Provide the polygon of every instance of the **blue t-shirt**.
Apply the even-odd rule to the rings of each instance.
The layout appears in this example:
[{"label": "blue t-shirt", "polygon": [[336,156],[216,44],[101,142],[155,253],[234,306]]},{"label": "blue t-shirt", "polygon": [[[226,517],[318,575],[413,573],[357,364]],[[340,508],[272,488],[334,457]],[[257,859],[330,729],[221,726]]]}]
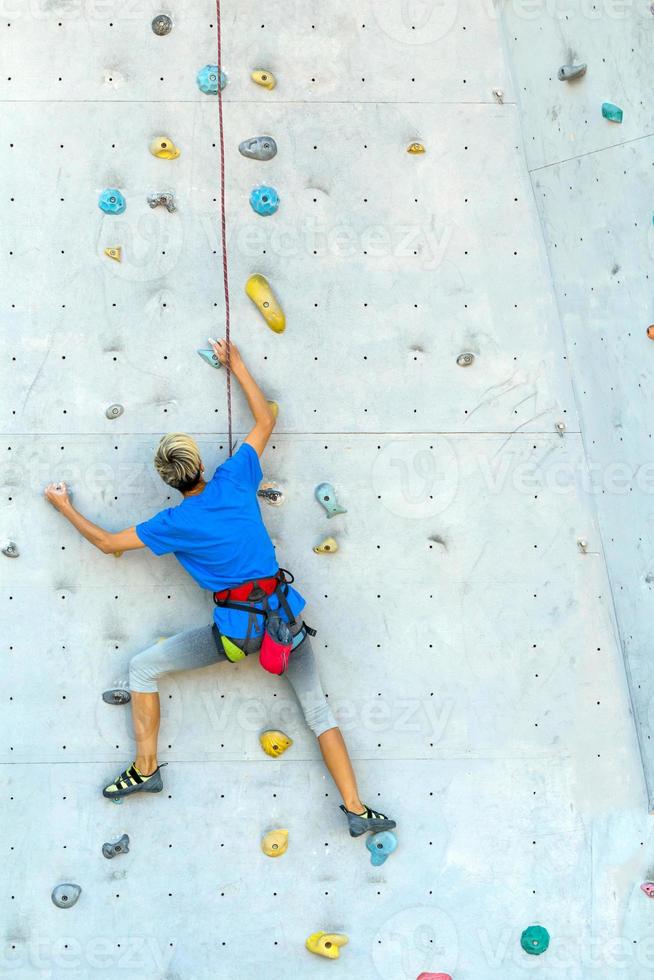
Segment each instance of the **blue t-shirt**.
[{"label": "blue t-shirt", "polygon": [[[274,547],[263,522],[256,493],[262,474],[259,458],[255,450],[247,443],[243,443],[236,454],[218,467],[202,493],[184,498],[180,504],[161,511],[148,520],[136,525],[136,532],[141,541],[157,555],[172,553],[200,586],[213,592],[254,580],[274,576],[278,568]],[[223,635],[238,638],[246,637],[249,616],[246,612],[216,607],[213,614],[216,626]],[[304,608],[305,599],[289,585],[287,601],[295,616]],[[264,621],[262,616],[256,616],[254,633],[261,634]],[[271,609],[277,608],[278,600],[274,596],[269,600]],[[286,619],[282,608],[279,613]]]}]

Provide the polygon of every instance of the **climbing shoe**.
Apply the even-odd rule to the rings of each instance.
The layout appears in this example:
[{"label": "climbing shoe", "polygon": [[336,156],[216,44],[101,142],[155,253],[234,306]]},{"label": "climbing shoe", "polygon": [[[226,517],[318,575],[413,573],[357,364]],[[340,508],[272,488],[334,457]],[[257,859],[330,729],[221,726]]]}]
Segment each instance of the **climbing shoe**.
[{"label": "climbing shoe", "polygon": [[146,775],[140,772],[133,762],[129,767],[118,776],[115,781],[103,789],[103,796],[112,799],[120,798],[139,791],[150,792],[162,792],[163,784],[160,769],[168,763],[161,764],[152,774]]},{"label": "climbing shoe", "polygon": [[348,820],[349,830],[351,837],[357,837],[367,832],[377,832],[391,830],[396,827],[396,822],[383,814],[366,807],[365,811],[359,814],[347,810],[344,805],[340,805],[340,809],[344,812]]}]

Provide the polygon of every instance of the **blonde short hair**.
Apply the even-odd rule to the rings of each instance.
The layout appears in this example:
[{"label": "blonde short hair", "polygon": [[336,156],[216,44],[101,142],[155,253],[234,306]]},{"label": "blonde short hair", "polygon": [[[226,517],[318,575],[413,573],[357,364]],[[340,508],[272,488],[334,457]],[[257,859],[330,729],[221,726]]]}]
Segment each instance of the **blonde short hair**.
[{"label": "blonde short hair", "polygon": [[183,433],[169,433],[161,438],[154,460],[154,466],[159,475],[165,483],[183,492],[192,488],[200,477],[200,467],[201,461],[199,449],[194,439]]}]

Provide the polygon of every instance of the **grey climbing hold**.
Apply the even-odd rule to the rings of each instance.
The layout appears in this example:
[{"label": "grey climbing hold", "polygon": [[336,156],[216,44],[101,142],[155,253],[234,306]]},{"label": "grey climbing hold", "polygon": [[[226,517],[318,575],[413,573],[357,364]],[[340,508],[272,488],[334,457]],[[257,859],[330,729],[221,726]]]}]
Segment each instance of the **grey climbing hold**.
[{"label": "grey climbing hold", "polygon": [[221,362],[212,349],[197,349],[197,354],[202,357],[204,361],[214,368],[218,369],[222,367]]},{"label": "grey climbing hold", "polygon": [[17,545],[13,541],[9,541],[2,549],[2,553],[6,556],[10,558],[17,558],[19,555],[19,550]]},{"label": "grey climbing hold", "polygon": [[106,691],[102,694],[102,698],[105,703],[113,705],[121,705],[129,703],[131,700],[131,695],[129,691],[122,689],[113,689]]},{"label": "grey climbing hold", "polygon": [[170,214],[176,212],[176,205],[174,200],[174,196],[172,192],[160,192],[149,195],[147,199],[149,206],[153,209],[159,206],[164,206]]},{"label": "grey climbing hold", "polygon": [[587,553],[588,546],[588,542],[584,539],[581,538],[577,540],[577,544],[578,548],[581,553]]},{"label": "grey climbing hold", "polygon": [[77,902],[82,890],[79,885],[71,883],[64,883],[55,887],[52,892],[51,897],[54,904],[59,908],[70,908]]},{"label": "grey climbing hold", "polygon": [[475,357],[474,353],[468,352],[462,352],[457,358],[456,362],[458,366],[465,367],[470,366],[474,363]]},{"label": "grey climbing hold", "polygon": [[239,145],[239,151],[243,156],[261,161],[266,161],[272,159],[277,153],[277,145],[274,139],[269,136],[258,136],[242,141]]},{"label": "grey climbing hold", "polygon": [[257,496],[265,500],[270,506],[280,506],[284,501],[284,496],[283,492],[279,486],[273,482],[263,483],[257,492]]},{"label": "grey climbing hold", "polygon": [[124,410],[123,406],[119,404],[111,404],[106,410],[105,414],[108,419],[112,420],[119,417],[123,414]]},{"label": "grey climbing hold", "polygon": [[330,519],[338,515],[347,513],[347,510],[337,503],[335,488],[329,483],[325,482],[317,486],[315,492],[315,497],[324,508],[327,513],[327,517]]},{"label": "grey climbing hold", "polygon": [[120,854],[127,853],[129,852],[129,837],[127,834],[123,834],[119,840],[113,843],[104,843],[102,847],[102,852],[106,859],[111,859]]},{"label": "grey climbing hold", "polygon": [[152,29],[155,34],[159,36],[164,36],[170,33],[173,25],[172,18],[165,14],[158,14],[152,21]]},{"label": "grey climbing hold", "polygon": [[577,79],[585,75],[587,69],[587,64],[585,63],[576,65],[572,64],[567,64],[560,67],[558,71],[558,79],[562,81],[568,81]]},{"label": "grey climbing hold", "polygon": [[555,423],[555,427],[560,436],[562,437],[566,431],[566,425],[564,421],[559,421]]}]

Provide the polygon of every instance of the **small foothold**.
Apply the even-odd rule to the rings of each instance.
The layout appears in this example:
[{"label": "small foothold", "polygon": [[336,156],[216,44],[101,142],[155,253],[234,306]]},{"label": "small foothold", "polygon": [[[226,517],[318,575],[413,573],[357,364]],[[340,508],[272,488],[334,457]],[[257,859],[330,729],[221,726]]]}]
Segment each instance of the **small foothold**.
[{"label": "small foothold", "polygon": [[580,552],[586,553],[588,548],[588,542],[584,539],[577,539],[577,545]]},{"label": "small foothold", "polygon": [[556,422],[555,427],[558,433],[562,436],[563,436],[566,431],[566,425],[563,421],[560,421]]},{"label": "small foothold", "polygon": [[280,202],[278,192],[272,187],[263,185],[254,188],[251,192],[250,197],[250,204],[253,210],[258,214],[262,216],[270,216],[276,213],[279,207]]},{"label": "small foothold", "polygon": [[111,404],[106,410],[105,414],[107,418],[111,420],[115,419],[119,417],[123,414],[124,410],[123,406],[119,404]]},{"label": "small foothold", "polygon": [[122,262],[122,247],[119,246],[115,247],[109,247],[104,249],[104,254],[110,258],[118,262]]},{"label": "small foothold", "polygon": [[218,369],[222,367],[221,362],[212,349],[197,349],[197,354],[201,356],[205,362],[214,368]]},{"label": "small foothold", "polygon": [[129,691],[122,689],[112,689],[104,692],[102,695],[102,699],[107,703],[113,705],[121,705],[129,703],[131,700],[131,695]]},{"label": "small foothold", "polygon": [[653,339],[654,341],[654,325],[650,325],[647,329],[647,335],[649,339]]},{"label": "small foothold", "polygon": [[470,366],[474,363],[475,357],[474,353],[468,352],[462,352],[457,358],[456,362],[458,366],[465,367]]},{"label": "small foothold", "polygon": [[558,71],[558,79],[562,81],[569,81],[577,79],[585,75],[588,66],[584,63],[579,65],[569,64],[561,66]]},{"label": "small foothold", "polygon": [[305,944],[307,949],[314,954],[333,959],[339,958],[341,947],[348,943],[348,937],[341,934],[333,934],[322,932],[317,932],[308,937]]},{"label": "small foothold", "polygon": [[533,925],[524,930],[521,936],[521,945],[524,951],[532,955],[540,955],[548,949],[550,938],[548,931],[544,927],[537,925]]},{"label": "small foothold", "polygon": [[279,757],[293,744],[293,740],[284,733],[278,730],[267,730],[260,735],[259,740],[262,748],[266,754],[272,757]]},{"label": "small foothold", "polygon": [[452,980],[451,975],[444,973],[429,973],[423,972],[418,976],[417,980]]},{"label": "small foothold", "polygon": [[604,102],[602,105],[602,116],[609,121],[617,123],[622,123],[623,119],[623,110],[619,107],[609,102]]},{"label": "small foothold", "polygon": [[267,403],[270,407],[272,412],[275,419],[277,419],[279,414],[279,406],[277,402],[273,401],[267,401]]},{"label": "small foothold", "polygon": [[251,73],[251,79],[256,84],[270,90],[274,89],[276,85],[276,80],[271,71],[258,69]]},{"label": "small foothold", "polygon": [[127,834],[123,834],[121,838],[117,842],[111,843],[104,843],[102,847],[102,852],[106,859],[111,859],[120,854],[129,853],[129,837]]},{"label": "small foothold", "polygon": [[165,14],[160,14],[153,19],[151,25],[154,33],[159,36],[165,36],[171,32],[173,24],[171,17]]},{"label": "small foothold", "polygon": [[330,483],[320,483],[315,490],[315,497],[324,508],[327,513],[328,520],[338,515],[347,513],[347,510],[338,504],[335,491],[333,487]]},{"label": "small foothold", "polygon": [[503,104],[504,100],[504,93],[503,89],[497,87],[492,89],[492,93],[496,100],[499,104]]},{"label": "small foothold", "polygon": [[[217,65],[205,65],[197,74],[197,84],[200,90],[206,94],[218,94],[218,85],[219,71]],[[223,91],[227,83],[227,76],[221,68],[220,73],[220,89]]]},{"label": "small foothold", "polygon": [[260,274],[254,274],[246,281],[245,292],[259,310],[270,328],[277,333],[284,332],[286,324],[284,313],[271,288],[266,278]]},{"label": "small foothold", "polygon": [[650,898],[654,898],[654,882],[646,881],[640,885],[641,890]]},{"label": "small foothold", "polygon": [[286,851],[288,847],[288,830],[284,829],[278,829],[270,832],[265,835],[261,842],[262,851],[269,857],[277,857],[283,855]]},{"label": "small foothold", "polygon": [[112,553],[113,557],[119,558],[120,557],[125,553],[122,551],[116,551]]},{"label": "small foothold", "polygon": [[158,136],[150,143],[150,150],[151,154],[161,159],[171,160],[178,158],[181,152],[170,138],[166,136]]},{"label": "small foothold", "polygon": [[284,496],[283,492],[275,482],[264,482],[257,491],[257,496],[265,500],[269,505],[277,507],[281,506],[284,501]]},{"label": "small foothold", "polygon": [[13,541],[9,541],[2,549],[2,553],[6,556],[10,558],[17,558],[19,555],[19,550],[17,545]]},{"label": "small foothold", "polygon": [[318,545],[313,548],[314,552],[320,554],[330,554],[339,551],[337,541],[332,537],[327,537]]},{"label": "small foothold", "polygon": [[165,206],[168,212],[172,213],[176,211],[176,205],[174,200],[174,196],[172,192],[160,192],[149,195],[147,199],[149,206],[153,209],[159,206]]},{"label": "small foothold", "polygon": [[275,140],[269,136],[259,136],[242,141],[239,145],[239,152],[245,157],[262,161],[267,161],[273,158],[277,153],[277,146]]},{"label": "small foothold", "polygon": [[51,894],[52,902],[59,908],[70,908],[77,902],[82,890],[79,885],[71,883],[64,883],[55,887]]},{"label": "small foothold", "polygon": [[391,831],[382,831],[368,836],[366,842],[366,847],[370,852],[372,865],[377,866],[383,865],[387,859],[389,855],[395,851],[397,847],[397,838]]},{"label": "small foothold", "polygon": [[120,214],[124,212],[126,208],[126,203],[124,197],[118,189],[112,188],[108,188],[103,191],[99,198],[98,204],[101,210],[108,214]]},{"label": "small foothold", "polygon": [[426,153],[426,148],[422,143],[418,142],[411,142],[407,148],[407,153],[414,155]]}]

